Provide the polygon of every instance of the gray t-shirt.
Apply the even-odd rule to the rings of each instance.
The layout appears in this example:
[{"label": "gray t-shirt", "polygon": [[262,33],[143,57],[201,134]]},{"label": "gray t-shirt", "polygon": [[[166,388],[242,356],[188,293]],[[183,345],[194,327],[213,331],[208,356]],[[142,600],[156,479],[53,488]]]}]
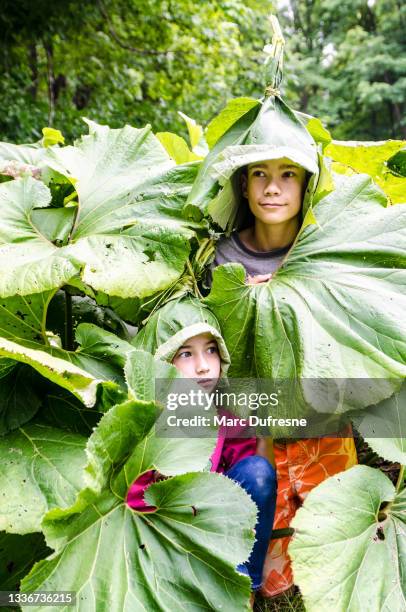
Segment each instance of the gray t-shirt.
[{"label": "gray t-shirt", "polygon": [[283,260],[291,245],[286,247],[264,252],[260,252],[254,251],[245,246],[240,239],[237,232],[233,232],[229,237],[222,237],[217,244],[215,256],[206,279],[207,288],[211,286],[213,269],[218,266],[227,263],[239,263],[243,265],[248,275],[253,276],[261,274],[266,274],[275,272],[281,265]]}]

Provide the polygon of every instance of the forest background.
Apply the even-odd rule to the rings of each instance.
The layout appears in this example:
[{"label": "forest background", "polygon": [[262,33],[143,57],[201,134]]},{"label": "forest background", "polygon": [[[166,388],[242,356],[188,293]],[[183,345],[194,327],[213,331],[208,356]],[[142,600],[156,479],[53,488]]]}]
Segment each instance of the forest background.
[{"label": "forest background", "polygon": [[365,140],[406,139],[406,120],[404,116],[406,93],[406,4],[399,0],[287,0],[271,2],[264,0],[232,0],[196,2],[192,0],[38,0],[34,3],[24,0],[1,0],[0,23],[0,139],[19,143],[40,140],[45,125],[60,129],[69,140],[87,131],[82,115],[117,128],[129,123],[137,128],[151,122],[154,132],[170,130],[186,136],[186,126],[177,111],[182,111],[204,125],[234,96],[262,96],[264,81],[260,67],[263,46],[271,37],[268,15],[273,11],[277,14],[287,41],[283,98],[293,108],[319,117],[336,139]]}]

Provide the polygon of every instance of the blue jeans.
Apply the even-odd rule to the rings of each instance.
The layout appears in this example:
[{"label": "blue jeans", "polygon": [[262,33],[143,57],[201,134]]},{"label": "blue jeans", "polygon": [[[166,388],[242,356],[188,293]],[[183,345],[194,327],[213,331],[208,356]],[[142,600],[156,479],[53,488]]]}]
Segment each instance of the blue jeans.
[{"label": "blue jeans", "polygon": [[276,502],[276,493],[277,487],[275,470],[268,460],[261,456],[255,455],[244,458],[236,463],[225,475],[239,484],[250,496],[258,507],[258,517],[255,529],[256,535],[256,540],[248,561],[238,566],[237,570],[251,577],[252,590],[258,590],[262,583],[262,571],[272,531]]}]

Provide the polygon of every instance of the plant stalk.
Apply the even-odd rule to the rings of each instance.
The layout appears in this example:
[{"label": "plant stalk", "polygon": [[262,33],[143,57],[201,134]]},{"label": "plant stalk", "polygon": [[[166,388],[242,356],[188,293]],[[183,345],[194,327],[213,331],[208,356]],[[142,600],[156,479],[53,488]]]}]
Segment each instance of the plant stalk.
[{"label": "plant stalk", "polygon": [[405,465],[401,465],[398,477],[396,484],[396,490],[398,494],[404,487],[405,475]]},{"label": "plant stalk", "polygon": [[66,290],[64,290],[65,296],[65,323],[64,327],[65,337],[64,348],[69,351],[74,351],[73,334],[73,330],[72,307],[72,297],[70,293]]}]

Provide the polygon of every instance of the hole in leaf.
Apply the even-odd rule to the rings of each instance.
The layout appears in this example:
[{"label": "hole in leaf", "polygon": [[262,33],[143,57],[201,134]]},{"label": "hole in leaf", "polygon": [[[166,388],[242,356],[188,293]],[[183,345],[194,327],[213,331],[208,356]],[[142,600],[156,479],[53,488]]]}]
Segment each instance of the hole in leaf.
[{"label": "hole in leaf", "polygon": [[382,541],[385,540],[385,535],[382,527],[378,527],[376,534],[376,539],[378,539]]},{"label": "hole in leaf", "polygon": [[387,515],[387,510],[389,503],[390,502],[385,501],[381,503],[381,504],[378,511],[378,515],[377,517],[379,522],[383,522],[387,519],[388,513]]},{"label": "hole in leaf", "polygon": [[142,550],[146,549],[145,548],[145,544],[142,544],[138,547]]},{"label": "hole in leaf", "polygon": [[191,506],[192,510],[193,516],[196,516],[197,514],[197,510],[195,506]]}]

